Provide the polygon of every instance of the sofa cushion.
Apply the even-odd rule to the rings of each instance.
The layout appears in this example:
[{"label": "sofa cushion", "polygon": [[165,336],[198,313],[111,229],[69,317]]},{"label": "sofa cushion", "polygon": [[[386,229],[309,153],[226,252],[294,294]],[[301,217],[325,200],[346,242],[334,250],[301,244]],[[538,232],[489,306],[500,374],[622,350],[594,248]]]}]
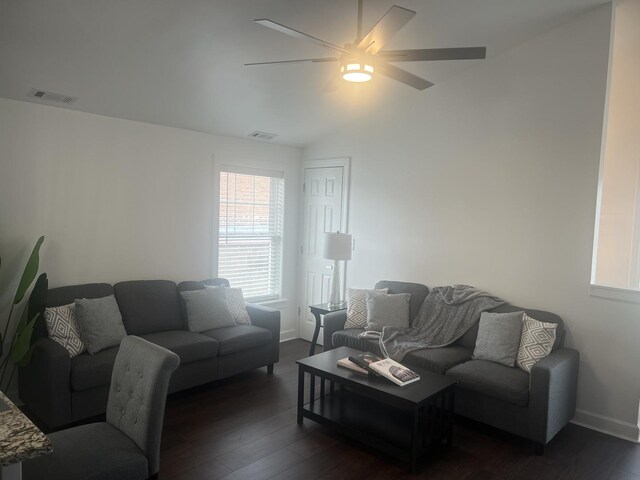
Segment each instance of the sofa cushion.
[{"label": "sofa cushion", "polygon": [[473,349],[467,347],[455,346],[449,346],[447,347],[424,349],[409,352],[404,358],[402,363],[411,366],[416,366],[436,373],[443,374],[449,369],[455,366],[471,359]]},{"label": "sofa cushion", "polygon": [[218,353],[219,349],[219,345],[217,341],[207,336],[197,333],[190,332],[182,330],[168,331],[141,335],[142,338],[150,342],[165,348],[177,354],[180,358],[181,365],[197,361],[205,360],[215,357]]},{"label": "sofa cushion", "polygon": [[524,312],[497,313],[491,312],[482,312],[480,317],[478,335],[473,355],[473,359],[493,361],[510,367],[514,367],[518,352],[520,341]]},{"label": "sofa cushion", "polygon": [[118,346],[126,334],[119,308],[114,296],[111,295],[106,297],[94,299],[76,299],[75,306],[78,321],[80,337],[85,346],[87,351],[92,355],[100,351],[110,347]]},{"label": "sofa cushion", "polygon": [[209,287],[203,290],[185,291],[179,292],[182,299],[185,304],[187,313],[187,325],[190,332],[201,332],[217,328],[237,325],[230,310],[226,296],[224,287]]},{"label": "sofa cushion", "polygon": [[48,336],[62,346],[68,351],[71,358],[72,358],[85,351],[86,348],[80,337],[78,321],[75,309],[75,303],[56,307],[46,307],[44,315]]},{"label": "sofa cushion", "polygon": [[367,315],[367,323],[365,328],[367,331],[380,332],[386,326],[401,328],[409,328],[409,304],[411,295],[407,293],[399,294],[380,294],[373,291],[368,291],[366,295]]},{"label": "sofa cushion", "polygon": [[549,355],[555,342],[557,326],[555,323],[551,323],[541,322],[524,314],[519,350],[517,356],[517,366],[526,372],[530,372],[534,365],[539,361]]},{"label": "sofa cushion", "polygon": [[359,335],[366,330],[359,328],[354,329],[348,329],[336,331],[332,337],[333,348],[344,346],[360,350],[364,352],[370,352],[382,357],[382,354],[378,338],[370,337],[359,338]]},{"label": "sofa cushion", "polygon": [[447,371],[446,375],[452,377],[460,382],[457,388],[469,390],[505,401],[520,406],[527,406],[529,398],[529,374],[516,367],[508,367],[498,363],[482,360],[472,360],[453,367]]},{"label": "sofa cushion", "polygon": [[186,330],[186,325],[180,313],[177,288],[175,282],[162,280],[144,280],[142,281],[128,281],[117,283],[114,287],[115,296],[121,311],[125,328],[129,335],[141,335],[172,330]]},{"label": "sofa cushion", "polygon": [[236,326],[224,327],[202,332],[202,334],[214,339],[219,343],[219,355],[225,355],[250,349],[271,343],[272,339],[272,332],[262,327],[241,325]]},{"label": "sofa cushion", "polygon": [[410,324],[412,323],[419,311],[429,291],[429,289],[424,285],[416,283],[392,281],[383,280],[376,283],[374,289],[388,289],[389,294],[407,293],[411,294],[409,313]]},{"label": "sofa cushion", "polygon": [[236,324],[241,325],[252,325],[252,323],[248,313],[241,288],[234,288],[226,287],[224,288],[229,307],[229,308]]},{"label": "sofa cushion", "polygon": [[365,328],[367,324],[367,293],[372,292],[376,292],[382,294],[386,294],[388,290],[384,289],[374,290],[347,288],[347,298],[346,321],[344,325],[345,329],[358,328]]},{"label": "sofa cushion", "polygon": [[75,357],[70,360],[70,375],[71,389],[74,391],[81,391],[96,387],[110,384],[112,371],[116,355],[119,349],[119,345],[101,351],[93,355],[86,353],[81,354]]}]

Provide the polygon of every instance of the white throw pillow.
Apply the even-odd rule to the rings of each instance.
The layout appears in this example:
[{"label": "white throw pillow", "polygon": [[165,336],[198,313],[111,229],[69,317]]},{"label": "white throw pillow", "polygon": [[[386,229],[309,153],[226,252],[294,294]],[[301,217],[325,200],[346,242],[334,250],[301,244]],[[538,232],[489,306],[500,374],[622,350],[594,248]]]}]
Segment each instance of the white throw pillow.
[{"label": "white throw pillow", "polygon": [[388,289],[353,289],[349,288],[347,291],[347,318],[343,329],[364,328],[367,326],[367,292],[384,294],[388,293]]},{"label": "white throw pillow", "polygon": [[68,350],[71,358],[76,356],[85,351],[85,346],[80,337],[79,325],[75,309],[75,303],[56,307],[50,307],[45,309],[45,321],[49,338],[50,338]]},{"label": "white throw pillow", "polygon": [[524,313],[521,337],[516,363],[518,367],[527,372],[531,372],[532,367],[539,361],[549,355],[552,349],[556,339],[556,334],[557,324],[538,321],[526,315],[526,313]]}]

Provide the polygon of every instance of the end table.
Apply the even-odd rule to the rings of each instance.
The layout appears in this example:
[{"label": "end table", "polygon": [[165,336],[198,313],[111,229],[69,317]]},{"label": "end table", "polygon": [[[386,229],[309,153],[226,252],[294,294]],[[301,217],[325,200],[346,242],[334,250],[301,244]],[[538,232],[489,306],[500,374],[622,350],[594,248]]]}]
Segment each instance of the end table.
[{"label": "end table", "polygon": [[328,303],[312,305],[309,307],[311,312],[315,318],[315,328],[309,354],[309,356],[313,356],[315,352],[315,347],[316,347],[320,329],[322,325],[321,318],[323,315],[334,312],[344,310],[346,309],[346,301],[343,306],[335,307],[330,307]]}]

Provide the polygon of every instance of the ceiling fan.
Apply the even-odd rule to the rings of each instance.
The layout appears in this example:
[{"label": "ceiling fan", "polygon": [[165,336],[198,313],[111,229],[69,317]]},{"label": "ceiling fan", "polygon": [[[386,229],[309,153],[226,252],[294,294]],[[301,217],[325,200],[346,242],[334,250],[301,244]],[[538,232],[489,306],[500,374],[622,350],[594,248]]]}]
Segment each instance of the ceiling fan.
[{"label": "ceiling fan", "polygon": [[[365,82],[371,80],[378,73],[422,91],[434,84],[388,62],[427,61],[481,59],[486,58],[486,47],[440,48],[430,49],[382,50],[389,40],[417,13],[394,4],[363,38],[362,33],[363,0],[358,0],[357,31],[354,44],[346,44],[342,47],[320,39],[268,19],[255,19],[256,23],[294,37],[315,43],[340,55],[333,57],[248,63],[244,66],[251,66],[308,62],[340,62],[340,77],[349,82]],[[324,91],[332,91],[340,87],[340,78],[335,78],[325,86]]]}]

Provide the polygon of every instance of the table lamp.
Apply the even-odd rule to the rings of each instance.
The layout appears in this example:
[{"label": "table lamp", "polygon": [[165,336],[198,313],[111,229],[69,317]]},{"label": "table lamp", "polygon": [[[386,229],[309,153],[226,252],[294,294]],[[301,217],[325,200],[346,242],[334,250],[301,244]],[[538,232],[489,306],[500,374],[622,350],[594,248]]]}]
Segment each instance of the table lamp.
[{"label": "table lamp", "polygon": [[335,261],[334,262],[331,280],[329,308],[339,308],[345,305],[342,299],[342,292],[340,286],[340,274],[339,261],[346,261],[351,259],[352,243],[352,236],[349,234],[326,232],[324,242],[323,258]]}]

